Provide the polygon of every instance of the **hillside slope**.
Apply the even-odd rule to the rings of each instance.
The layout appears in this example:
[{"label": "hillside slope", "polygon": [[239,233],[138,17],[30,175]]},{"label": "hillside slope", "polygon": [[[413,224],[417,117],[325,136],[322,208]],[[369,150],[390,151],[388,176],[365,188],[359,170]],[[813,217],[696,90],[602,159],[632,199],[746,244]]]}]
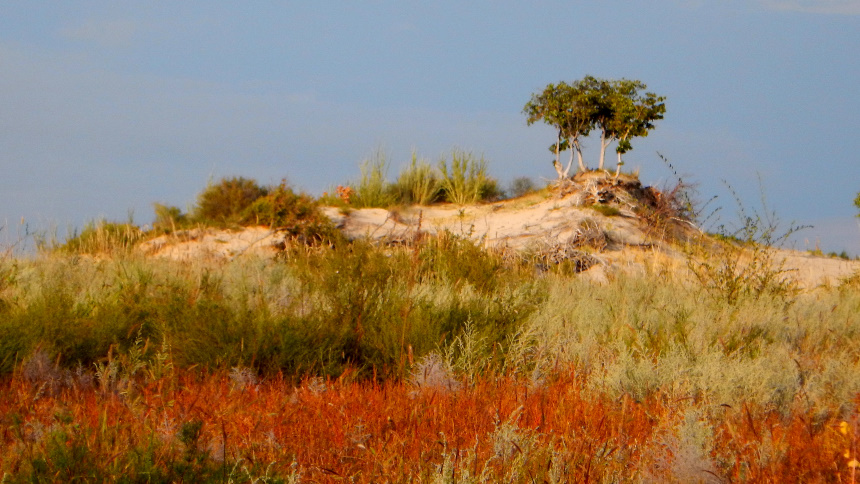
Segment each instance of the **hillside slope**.
[{"label": "hillside slope", "polygon": [[[387,244],[403,244],[422,236],[446,233],[470,239],[485,247],[530,254],[554,263],[567,258],[580,258],[584,275],[599,282],[615,271],[638,272],[654,269],[657,265],[670,270],[686,270],[686,255],[679,248],[683,241],[701,233],[691,224],[677,219],[655,224],[637,214],[652,195],[635,182],[615,182],[609,189],[604,181],[579,180],[567,189],[536,193],[516,199],[487,204],[460,206],[449,204],[401,207],[392,209],[370,208],[361,209],[325,207],[320,210],[350,239],[365,238]],[[148,255],[183,260],[201,258],[230,259],[246,254],[271,256],[288,244],[284,232],[264,227],[248,227],[238,231],[206,229],[187,230],[159,237],[141,244],[140,249]],[[787,276],[796,278],[802,287],[833,284],[860,271],[860,262],[824,257],[788,250],[776,250],[778,260],[783,261]],[[667,237],[674,239],[675,243],[666,242]]]}]

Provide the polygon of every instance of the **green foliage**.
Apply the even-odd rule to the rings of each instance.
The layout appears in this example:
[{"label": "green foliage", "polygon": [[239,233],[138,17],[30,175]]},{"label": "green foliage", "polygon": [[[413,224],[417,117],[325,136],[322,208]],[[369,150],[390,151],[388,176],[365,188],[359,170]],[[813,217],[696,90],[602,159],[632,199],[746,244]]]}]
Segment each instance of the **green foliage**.
[{"label": "green foliage", "polygon": [[600,213],[605,216],[610,217],[617,216],[621,214],[620,210],[616,207],[611,205],[601,204],[596,204],[591,206],[592,209]]},{"label": "green foliage", "polygon": [[524,109],[529,125],[541,120],[557,129],[557,142],[549,149],[556,154],[554,165],[560,178],[567,177],[573,161],[573,151],[567,167],[563,171],[559,159],[559,153],[569,148],[575,149],[579,162],[579,169],[583,172],[586,168],[582,160],[580,138],[588,135],[595,125],[594,119],[597,107],[588,97],[589,93],[582,81],[578,81],[573,86],[561,81],[558,85],[550,84],[540,93],[533,94],[530,101],[526,105]]},{"label": "green foliage", "polygon": [[667,274],[655,273],[642,277],[619,276],[603,287],[581,279],[553,276],[549,297],[533,315],[509,349],[507,357],[524,374],[573,362],[591,389],[619,397],[628,394],[638,399],[662,392],[669,399],[689,398],[720,405],[736,406],[746,402],[785,413],[799,403],[820,409],[851,402],[860,386],[852,377],[860,352],[851,345],[860,316],[851,313],[860,296],[856,291],[830,291],[799,299],[792,306],[777,298],[742,298],[734,305],[708,297],[709,291]]},{"label": "green foliage", "polygon": [[514,179],[511,183],[507,193],[510,198],[518,198],[532,193],[538,190],[533,180],[528,177],[522,176]]},{"label": "green foliage", "polygon": [[[665,111],[664,97],[658,97],[655,93],[639,93],[648,87],[643,83],[635,80],[622,79],[614,81],[598,81],[599,93],[596,98],[600,106],[595,121],[602,131],[603,150],[612,139],[618,142],[616,149],[619,164],[622,163],[621,156],[633,148],[630,141],[633,137],[644,137],[655,127],[654,122],[663,118]],[[603,161],[604,153],[601,151],[601,162],[599,169],[603,169]]]},{"label": "green foliage", "polygon": [[524,108],[529,126],[537,121],[542,121],[556,128],[558,132],[556,144],[550,148],[556,154],[555,167],[560,179],[568,176],[573,160],[573,152],[566,168],[562,169],[558,156],[559,152],[572,147],[578,156],[580,172],[586,170],[582,157],[580,139],[596,128],[601,130],[601,148],[598,169],[604,169],[605,148],[613,141],[619,142],[616,149],[620,163],[622,154],[632,149],[631,138],[646,136],[654,126],[654,121],[662,119],[665,112],[664,98],[650,92],[640,93],[646,89],[646,85],[637,80],[605,80],[588,76],[572,83],[549,84],[542,92],[534,94]]},{"label": "green foliage", "polygon": [[306,194],[297,194],[287,185],[286,180],[282,180],[281,184],[276,187],[267,189],[267,194],[255,200],[245,211],[240,222],[245,225],[252,224],[269,226],[274,229],[284,229],[291,235],[307,242],[318,242],[339,239],[339,234],[329,219],[318,210],[318,203]]},{"label": "green foliage", "polygon": [[[431,353],[443,354],[450,368],[472,380],[488,371],[533,376],[536,386],[558,368],[572,368],[582,385],[618,397],[646,398],[662,391],[673,399],[690,399],[734,406],[746,400],[782,412],[801,404],[823,409],[853,401],[859,391],[860,351],[853,343],[860,335],[860,297],[856,281],[806,294],[781,291],[776,280],[756,296],[761,279],[740,280],[752,288],[747,293],[724,286],[693,284],[683,274],[648,265],[644,274],[607,273],[607,283],[600,286],[574,273],[550,270],[536,277],[533,268],[511,262],[464,239],[446,235],[403,248],[376,247],[366,242],[290,249],[279,262],[243,258],[227,264],[156,261],[128,256],[99,260],[55,254],[15,262],[0,293],[6,304],[0,305],[0,375],[16,373],[47,393],[57,386],[85,384],[87,372],[104,396],[117,397],[133,408],[139,389],[148,382],[188,368],[219,370],[242,367],[295,379],[308,375],[339,376],[348,370],[360,378],[400,379],[413,373],[409,357],[418,362]],[[50,473],[58,470],[46,459]]]},{"label": "green foliage", "polygon": [[183,214],[179,208],[174,206],[169,206],[158,203],[154,203],[155,220],[153,224],[153,229],[164,232],[173,232],[180,228],[186,227],[189,223],[189,219],[187,215]]},{"label": "green foliage", "polygon": [[450,170],[446,160],[441,160],[437,170],[413,152],[411,162],[402,169],[395,184],[387,181],[388,162],[384,153],[379,151],[371,158],[361,162],[361,179],[347,187],[338,186],[336,190],[330,190],[321,197],[320,202],[331,206],[364,208],[368,207],[387,208],[397,205],[408,205],[413,204],[428,205],[438,201],[447,201],[459,204],[466,204],[500,198],[502,194],[495,180],[488,176],[486,164],[483,158],[477,160],[472,154],[454,149]]},{"label": "green foliage", "polygon": [[291,340],[290,346],[301,352],[296,359],[315,363],[313,369],[324,374],[337,375],[348,367],[355,367],[366,373],[373,368],[378,375],[404,375],[405,350],[410,347],[416,357],[424,355],[446,340],[458,335],[468,320],[492,342],[502,341],[513,325],[532,310],[534,301],[540,298],[539,289],[528,284],[517,289],[506,285],[520,278],[517,269],[505,267],[499,258],[483,251],[469,241],[447,236],[427,241],[410,250],[383,251],[366,242],[360,241],[323,251],[290,251],[285,258],[302,289],[301,305],[314,300],[315,310],[299,305],[300,317],[291,324],[292,329],[283,337]]},{"label": "green foliage", "polygon": [[731,230],[723,225],[719,227],[715,241],[705,238],[688,245],[687,265],[696,279],[713,297],[734,306],[744,298],[750,297],[757,299],[765,296],[790,302],[798,291],[796,283],[789,275],[783,258],[776,251],[793,233],[804,228],[792,224],[786,231],[781,231],[780,222],[775,213],[768,212],[765,198],[762,192],[762,213],[755,211],[748,213],[732,190],[738,207],[739,226]]},{"label": "green foliage", "polygon": [[[854,204],[859,210],[860,208],[860,193],[858,193],[856,198],[854,200]],[[858,214],[858,217],[860,217],[860,214]]]},{"label": "green foliage", "polygon": [[352,186],[354,190],[355,194],[351,202],[356,208],[369,208],[374,207],[385,208],[394,204],[396,199],[391,186],[387,181],[388,162],[384,153],[379,149],[373,157],[362,162],[360,167],[361,171],[361,177],[358,183]]},{"label": "green foliage", "polygon": [[19,362],[39,349],[63,368],[83,367],[98,370],[98,379],[106,392],[121,392],[128,388],[122,381],[193,366],[215,369],[244,366],[267,372],[283,371],[289,375],[337,375],[349,368],[357,368],[361,375],[399,376],[407,372],[406,359],[410,351],[418,358],[458,335],[468,320],[489,342],[499,342],[534,309],[541,296],[540,284],[532,284],[528,274],[463,239],[449,236],[428,239],[411,248],[383,249],[363,241],[316,246],[295,246],[285,252],[279,263],[247,259],[223,266],[148,260],[135,254],[102,261],[53,256],[41,258],[10,274],[1,298],[15,303],[0,306],[0,374],[9,374]]},{"label": "green foliage", "polygon": [[101,220],[97,222],[90,222],[78,233],[74,234],[67,239],[65,243],[57,248],[62,252],[77,254],[111,254],[119,252],[127,252],[131,250],[136,242],[140,241],[144,236],[140,228],[131,223],[118,223]]},{"label": "green foliage", "polygon": [[473,204],[479,201],[492,199],[498,197],[499,191],[496,181],[488,176],[485,161],[482,156],[479,160],[471,154],[460,150],[453,150],[450,170],[445,159],[439,161],[439,169],[441,173],[441,188],[446,201],[459,205]]},{"label": "green foliage", "polygon": [[440,182],[432,166],[424,160],[419,160],[413,151],[411,164],[401,171],[396,184],[395,189],[399,203],[404,204],[409,204],[428,205],[436,201],[440,194]]},{"label": "green foliage", "polygon": [[210,184],[199,194],[193,217],[197,221],[224,226],[239,224],[245,217],[246,210],[258,199],[267,195],[268,190],[258,185],[256,181],[241,177],[225,178],[214,184]]},{"label": "green foliage", "polygon": [[[119,424],[109,428],[84,425],[74,421],[72,416],[61,412],[55,415],[55,422],[46,436],[23,457],[21,467],[16,474],[5,474],[2,482],[156,482],[160,483],[179,482],[232,482],[233,474],[239,474],[237,464],[228,469],[226,462],[218,462],[210,457],[209,453],[201,448],[202,420],[191,420],[183,423],[177,433],[183,451],[180,455],[173,451],[171,444],[161,442],[153,436],[127,436],[126,424]],[[123,452],[112,455],[110,459],[104,459],[102,446],[113,445],[120,440],[132,441],[132,445]],[[23,439],[26,431],[19,422],[16,429]]]},{"label": "green foliage", "polygon": [[223,179],[218,183],[207,187],[198,197],[198,203],[193,216],[182,214],[180,208],[154,203],[156,217],[154,228],[159,231],[170,232],[196,224],[207,226],[223,227],[233,225],[265,225],[277,230],[282,230],[304,242],[316,243],[338,239],[340,235],[328,219],[318,209],[319,203],[306,194],[294,192],[284,179],[275,187],[261,187],[253,180],[242,178]]}]

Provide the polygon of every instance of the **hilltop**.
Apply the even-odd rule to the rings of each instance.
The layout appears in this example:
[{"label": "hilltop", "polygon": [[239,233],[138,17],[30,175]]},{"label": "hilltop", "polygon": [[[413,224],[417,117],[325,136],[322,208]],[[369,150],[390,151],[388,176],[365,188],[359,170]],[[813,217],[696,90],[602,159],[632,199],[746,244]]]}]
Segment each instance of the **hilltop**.
[{"label": "hilltop", "polygon": [[[567,260],[575,261],[576,271],[596,281],[605,281],[607,275],[618,271],[643,272],[659,264],[683,271],[689,254],[682,247],[698,240],[712,240],[684,215],[682,201],[651,187],[645,187],[633,176],[588,172],[553,187],[508,200],[467,205],[443,204],[398,206],[389,208],[352,208],[348,206],[324,206],[319,209],[347,239],[365,238],[382,244],[397,245],[407,244],[421,237],[446,234],[469,239],[482,246],[514,255],[528,255],[541,268]],[[239,229],[198,228],[178,231],[151,239],[141,244],[138,249],[151,256],[182,260],[209,258],[229,260],[244,255],[272,256],[292,242],[287,231],[263,226],[250,226]],[[817,256],[810,253],[773,248],[773,252],[784,273],[806,287],[834,284],[860,270],[860,262]]]}]

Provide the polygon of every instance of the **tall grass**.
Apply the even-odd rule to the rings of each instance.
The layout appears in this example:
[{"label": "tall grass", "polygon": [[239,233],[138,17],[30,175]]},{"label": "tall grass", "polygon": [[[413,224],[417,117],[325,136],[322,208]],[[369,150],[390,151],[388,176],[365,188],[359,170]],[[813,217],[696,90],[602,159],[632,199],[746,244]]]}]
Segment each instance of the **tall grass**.
[{"label": "tall grass", "polygon": [[396,189],[400,203],[407,204],[429,205],[437,200],[440,194],[440,183],[435,171],[431,165],[424,160],[419,160],[416,153],[414,151],[412,155],[411,163],[401,171],[396,184]]},{"label": "tall grass", "polygon": [[380,147],[372,157],[363,161],[360,166],[361,176],[360,180],[352,185],[355,194],[350,203],[359,208],[366,208],[375,207],[384,208],[393,205],[396,201],[395,196],[387,179],[387,174],[389,163],[385,154]]},{"label": "tall grass", "polygon": [[128,252],[105,258],[82,257],[62,252],[42,253],[31,259],[0,258],[0,435],[9,451],[0,456],[0,470],[10,481],[61,479],[115,480],[145,475],[167,481],[282,479],[308,483],[338,476],[360,482],[395,481],[418,475],[424,480],[585,482],[637,480],[667,482],[848,479],[846,434],[838,432],[840,422],[858,418],[860,355],[860,299],[855,282],[798,293],[791,300],[766,294],[728,301],[682,273],[684,262],[645,265],[642,274],[608,273],[603,285],[563,271],[538,272],[528,261],[481,249],[469,241],[446,235],[403,247],[376,246],[363,241],[292,247],[276,261],[242,257],[228,263],[148,260]]},{"label": "tall grass", "polygon": [[499,257],[480,250],[469,241],[452,238],[429,240],[413,248],[384,251],[365,242],[296,247],[284,253],[279,264],[250,258],[227,266],[202,262],[191,264],[149,260],[133,254],[106,260],[80,259],[49,255],[28,262],[4,263],[5,280],[0,303],[0,330],[5,335],[0,345],[0,372],[7,374],[37,349],[42,349],[65,367],[91,366],[112,351],[126,351],[138,333],[155,344],[165,341],[173,347],[175,361],[182,367],[199,366],[214,369],[240,365],[251,366],[263,372],[334,375],[351,366],[365,375],[397,376],[405,374],[407,356],[420,357],[457,336],[469,321],[492,341],[503,341],[509,327],[527,316],[541,298],[541,289],[503,265]]},{"label": "tall grass", "polygon": [[117,254],[131,251],[137,242],[143,239],[145,235],[143,231],[132,222],[122,223],[109,222],[104,220],[100,220],[96,222],[90,222],[78,233],[73,233],[64,243],[50,247],[42,247],[46,250],[56,249],[60,251],[72,254]]},{"label": "tall grass", "polygon": [[29,260],[5,259],[0,265],[0,373],[7,375],[39,349],[64,369],[91,368],[110,354],[125,354],[141,336],[150,355],[163,343],[170,345],[177,366],[217,369],[244,365],[264,374],[336,376],[352,367],[361,377],[402,378],[411,373],[411,365],[431,352],[448,356],[453,367],[542,376],[557,364],[573,365],[586,385],[612,395],[632,394],[639,399],[658,393],[735,406],[744,400],[785,414],[801,401],[821,411],[843,409],[860,390],[853,376],[859,369],[860,349],[850,343],[860,335],[860,298],[855,291],[832,288],[797,295],[788,305],[781,297],[742,298],[729,304],[725,299],[707,297],[711,289],[659,269],[642,276],[611,275],[610,284],[601,287],[561,270],[535,277],[535,267],[482,250],[469,241],[445,235],[403,248],[380,248],[365,242],[292,248],[277,263],[248,257],[225,265],[212,262],[183,263],[146,259],[132,254],[105,259],[80,258],[59,253]]},{"label": "tall grass", "polygon": [[450,168],[445,158],[439,162],[439,169],[441,173],[441,188],[447,201],[459,205],[465,205],[492,198],[499,194],[496,181],[488,175],[486,162],[483,157],[477,158],[470,153],[460,150],[453,150],[451,156],[451,163]]}]

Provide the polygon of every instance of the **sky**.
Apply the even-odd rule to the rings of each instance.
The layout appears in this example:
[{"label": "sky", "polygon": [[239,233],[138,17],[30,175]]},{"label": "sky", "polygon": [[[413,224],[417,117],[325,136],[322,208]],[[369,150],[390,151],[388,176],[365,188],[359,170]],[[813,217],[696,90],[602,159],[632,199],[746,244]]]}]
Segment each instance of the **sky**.
[{"label": "sky", "polygon": [[[294,188],[316,195],[359,178],[359,163],[382,150],[390,162],[389,177],[394,180],[413,152],[434,164],[457,148],[485,157],[491,174],[503,185],[522,175],[538,181],[555,178],[548,146],[556,140],[552,127],[526,124],[524,104],[549,83],[571,82],[588,75],[609,79],[637,79],[666,99],[667,113],[647,138],[635,138],[624,168],[638,168],[644,184],[669,187],[676,177],[659,156],[668,160],[686,183],[695,185],[698,199],[722,210],[707,223],[736,225],[737,197],[746,212],[775,213],[785,231],[794,225],[813,225],[792,237],[795,248],[860,254],[860,226],[853,200],[860,190],[860,0],[832,0],[470,1],[159,2],[94,1],[40,2],[9,0],[0,4],[0,246],[14,244],[34,233],[64,235],[92,220],[153,222],[153,202],[190,209],[207,182],[240,175],[268,186],[286,178]],[[586,163],[595,166],[599,139],[585,139]]]}]

